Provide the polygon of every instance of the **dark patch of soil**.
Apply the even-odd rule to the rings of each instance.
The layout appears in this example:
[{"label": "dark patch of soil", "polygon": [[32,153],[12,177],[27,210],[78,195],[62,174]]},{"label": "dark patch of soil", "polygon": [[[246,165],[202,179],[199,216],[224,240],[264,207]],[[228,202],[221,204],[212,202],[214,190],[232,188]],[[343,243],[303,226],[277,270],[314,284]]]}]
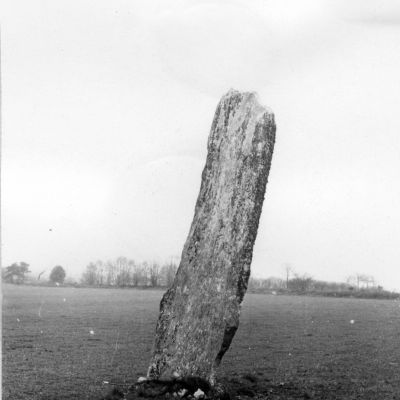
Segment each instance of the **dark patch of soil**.
[{"label": "dark patch of soil", "polygon": [[209,400],[239,400],[262,399],[309,399],[313,398],[311,393],[293,384],[287,384],[281,383],[276,385],[260,379],[251,374],[245,374],[240,377],[223,379],[213,388],[209,386],[207,382],[199,378],[191,377],[185,379],[169,380],[155,380],[139,383],[130,387],[125,396],[120,389],[116,388],[111,389],[106,396],[103,397],[99,400],[145,400],[170,400],[174,399],[193,400],[196,398],[195,393],[199,388],[205,393],[200,399]]}]

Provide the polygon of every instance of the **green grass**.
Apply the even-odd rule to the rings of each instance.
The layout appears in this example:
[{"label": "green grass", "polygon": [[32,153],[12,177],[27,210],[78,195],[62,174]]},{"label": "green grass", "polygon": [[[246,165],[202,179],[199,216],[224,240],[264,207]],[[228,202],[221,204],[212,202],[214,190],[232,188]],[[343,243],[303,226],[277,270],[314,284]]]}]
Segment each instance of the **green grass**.
[{"label": "green grass", "polygon": [[[397,399],[400,394],[400,301],[325,298],[317,297],[260,295],[248,294],[243,306],[240,326],[231,348],[224,358],[220,373],[222,379],[234,385],[244,385],[243,375],[257,376],[256,382],[249,381],[248,385],[264,399],[293,399],[304,398],[327,399]],[[62,288],[3,285],[3,399],[97,399],[113,384],[125,389],[140,376],[145,375],[150,357],[161,291],[104,289]]]}]

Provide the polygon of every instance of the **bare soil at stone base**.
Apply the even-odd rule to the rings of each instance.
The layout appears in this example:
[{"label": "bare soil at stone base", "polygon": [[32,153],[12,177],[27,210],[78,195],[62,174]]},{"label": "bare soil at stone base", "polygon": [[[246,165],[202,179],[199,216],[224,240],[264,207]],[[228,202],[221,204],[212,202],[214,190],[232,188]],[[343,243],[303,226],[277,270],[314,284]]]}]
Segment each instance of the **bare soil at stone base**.
[{"label": "bare soil at stone base", "polygon": [[[400,399],[400,301],[263,295],[247,294],[244,301],[240,326],[230,349],[224,357],[220,371],[220,381],[226,385],[234,397],[261,399]],[[3,285],[3,366],[3,399],[17,400],[34,399],[99,399],[114,385],[125,391],[140,376],[146,375],[162,291],[42,287]]]}]

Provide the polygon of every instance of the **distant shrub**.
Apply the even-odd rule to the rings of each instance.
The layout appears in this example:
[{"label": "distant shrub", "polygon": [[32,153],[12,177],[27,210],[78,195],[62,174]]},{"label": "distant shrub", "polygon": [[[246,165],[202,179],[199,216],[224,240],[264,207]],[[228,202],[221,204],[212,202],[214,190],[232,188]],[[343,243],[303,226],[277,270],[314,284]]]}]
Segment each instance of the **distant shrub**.
[{"label": "distant shrub", "polygon": [[63,267],[59,265],[53,268],[50,274],[50,276],[49,278],[51,282],[61,284],[64,282],[66,275],[66,273]]},{"label": "distant shrub", "polygon": [[400,294],[399,293],[378,289],[362,289],[362,290],[354,292],[353,293],[354,297],[360,298],[381,299],[398,299],[400,298]]},{"label": "distant shrub", "polygon": [[252,277],[249,281],[248,292],[257,294],[288,295],[311,296],[333,297],[371,299],[400,299],[400,293],[392,292],[385,290],[380,286],[359,289],[347,283],[330,282],[322,281],[317,281],[306,275],[301,276],[295,275],[296,276],[288,281],[288,289],[283,287],[284,281],[276,278],[263,279],[259,279]]},{"label": "distant shrub", "polygon": [[400,294],[395,292],[385,291],[387,290],[370,289],[366,289],[355,291],[350,289],[343,291],[312,291],[307,294],[314,296],[333,297],[340,297],[345,298],[347,297],[365,299],[390,299],[388,300],[400,299]]},{"label": "distant shrub", "polygon": [[7,267],[2,269],[2,278],[4,282],[10,283],[23,284],[26,277],[26,274],[30,273],[29,268],[29,264],[28,264],[24,262],[19,262],[21,263],[14,263],[11,265]]}]

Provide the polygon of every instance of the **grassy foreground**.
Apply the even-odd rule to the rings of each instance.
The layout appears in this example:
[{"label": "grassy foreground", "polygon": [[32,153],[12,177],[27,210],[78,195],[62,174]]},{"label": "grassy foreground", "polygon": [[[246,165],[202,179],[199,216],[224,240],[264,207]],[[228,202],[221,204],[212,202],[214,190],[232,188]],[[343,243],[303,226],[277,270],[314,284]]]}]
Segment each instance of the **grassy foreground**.
[{"label": "grassy foreground", "polygon": [[[242,399],[253,397],[267,399],[400,399],[400,302],[396,301],[247,294],[244,302],[240,326],[231,348],[225,356],[220,372],[221,378],[237,388]],[[161,291],[104,289],[61,288],[3,285],[3,399],[97,399],[114,384],[125,390],[138,376],[145,375],[150,356]]]}]

